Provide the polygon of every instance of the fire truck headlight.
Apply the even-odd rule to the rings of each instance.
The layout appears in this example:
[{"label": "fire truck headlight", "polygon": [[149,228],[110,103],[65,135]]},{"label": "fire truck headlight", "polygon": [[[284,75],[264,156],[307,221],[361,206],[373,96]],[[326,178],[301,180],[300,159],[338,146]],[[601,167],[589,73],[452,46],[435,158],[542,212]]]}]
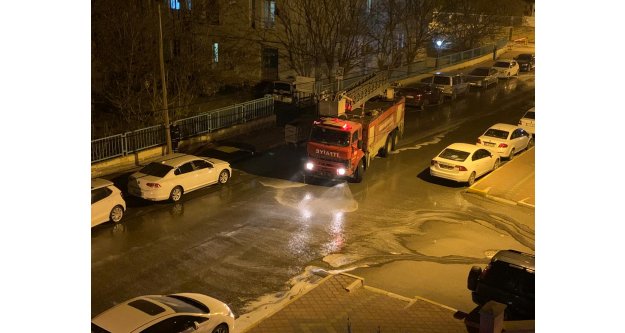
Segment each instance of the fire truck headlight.
[{"label": "fire truck headlight", "polygon": [[345,168],[339,168],[337,171],[338,175],[345,175],[346,172]]},{"label": "fire truck headlight", "polygon": [[313,170],[314,165],[313,164],[312,162],[307,162],[306,165],[306,169],[309,170]]}]

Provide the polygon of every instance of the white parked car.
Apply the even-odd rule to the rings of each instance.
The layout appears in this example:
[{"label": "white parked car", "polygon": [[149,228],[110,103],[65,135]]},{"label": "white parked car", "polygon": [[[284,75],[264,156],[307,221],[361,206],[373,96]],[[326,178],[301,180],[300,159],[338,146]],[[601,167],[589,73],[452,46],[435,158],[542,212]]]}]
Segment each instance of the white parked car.
[{"label": "white parked car", "polygon": [[518,76],[520,69],[518,63],[514,60],[498,60],[493,64],[492,68],[496,70],[498,78],[508,78],[512,76]]},{"label": "white parked car", "polygon": [[526,131],[532,135],[532,138],[535,138],[535,107],[530,108],[519,121],[518,125]]},{"label": "white parked car", "polygon": [[168,155],[148,164],[139,171],[134,173],[129,177],[128,186],[128,191],[131,195],[154,201],[169,200],[176,202],[180,200],[184,194],[209,185],[217,183],[223,184],[227,182],[233,173],[229,163],[221,160],[210,158],[204,158],[185,154],[177,153]]},{"label": "white parked car", "polygon": [[488,149],[471,144],[463,143],[455,143],[450,145],[431,161],[430,174],[436,177],[443,178],[459,182],[466,182],[471,186],[477,178],[499,167],[500,163],[500,157]]},{"label": "white parked car", "polygon": [[520,127],[515,125],[499,123],[492,126],[481,136],[477,139],[477,145],[488,148],[499,154],[503,158],[513,159],[515,154],[527,148],[533,144],[533,139],[530,138],[530,134]]},{"label": "white parked car", "polygon": [[119,189],[111,182],[104,179],[97,178],[91,180],[91,227],[110,221],[116,223],[120,222],[126,209],[126,204]]},{"label": "white parked car", "polygon": [[115,306],[103,312],[92,319],[91,326],[91,333],[121,333],[140,332],[144,333],[169,332],[173,333],[186,332],[228,333],[234,329],[234,315],[227,305],[216,299],[205,295],[194,293],[180,293],[169,295],[150,295],[137,297]]}]

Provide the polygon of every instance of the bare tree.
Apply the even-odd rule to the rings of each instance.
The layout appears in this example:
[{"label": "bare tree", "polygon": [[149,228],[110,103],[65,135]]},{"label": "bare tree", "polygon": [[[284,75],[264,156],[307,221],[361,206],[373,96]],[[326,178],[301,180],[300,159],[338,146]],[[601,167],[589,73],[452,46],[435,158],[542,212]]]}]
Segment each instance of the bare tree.
[{"label": "bare tree", "polygon": [[448,40],[452,41],[454,49],[459,50],[468,49],[476,47],[483,43],[484,39],[494,40],[496,36],[500,34],[503,26],[510,25],[510,16],[522,11],[524,7],[523,1],[519,0],[502,0],[495,3],[488,0],[445,0],[440,11],[436,17],[437,25],[437,33],[448,37]]}]

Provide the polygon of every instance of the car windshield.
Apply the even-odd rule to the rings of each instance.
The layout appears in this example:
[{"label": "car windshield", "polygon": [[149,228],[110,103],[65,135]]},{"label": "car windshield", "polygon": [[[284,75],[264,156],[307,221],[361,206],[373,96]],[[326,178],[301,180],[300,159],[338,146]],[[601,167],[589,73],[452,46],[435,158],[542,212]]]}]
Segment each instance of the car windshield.
[{"label": "car windshield", "polygon": [[484,136],[492,137],[500,139],[507,139],[510,132],[502,130],[494,129],[491,128],[484,133]]},{"label": "car windshield", "polygon": [[289,91],[291,90],[291,86],[289,84],[285,83],[274,83],[274,89],[277,90]]},{"label": "car windshield", "polygon": [[345,147],[349,145],[349,132],[339,130],[335,130],[317,126],[314,126],[311,132],[310,141],[315,142],[332,145]]},{"label": "car windshield", "polygon": [[487,76],[489,73],[489,69],[487,68],[477,68],[475,69],[469,73],[469,75],[480,76]]},{"label": "car windshield", "polygon": [[492,66],[495,67],[499,67],[508,68],[510,65],[510,63],[508,62],[499,61],[497,62]]},{"label": "car windshield", "polygon": [[446,85],[450,85],[451,77],[443,76],[434,76],[433,81],[434,84]]},{"label": "car windshield", "polygon": [[148,298],[164,304],[168,306],[176,312],[179,313],[208,313],[209,309],[204,305],[192,299],[185,297],[177,295],[171,295],[167,296],[152,296],[148,297]]},{"label": "car windshield", "polygon": [[533,57],[529,54],[521,54],[516,58],[519,60],[531,60],[532,58]]},{"label": "car windshield", "polygon": [[524,118],[531,119],[535,119],[535,112],[533,111],[529,111],[522,117]]},{"label": "car windshield", "polygon": [[461,162],[467,159],[467,157],[471,154],[468,152],[448,148],[439,154],[439,157],[459,162]]},{"label": "car windshield", "polygon": [[173,169],[173,167],[171,166],[166,165],[154,162],[152,162],[140,170],[141,173],[157,177],[164,177],[169,171]]}]

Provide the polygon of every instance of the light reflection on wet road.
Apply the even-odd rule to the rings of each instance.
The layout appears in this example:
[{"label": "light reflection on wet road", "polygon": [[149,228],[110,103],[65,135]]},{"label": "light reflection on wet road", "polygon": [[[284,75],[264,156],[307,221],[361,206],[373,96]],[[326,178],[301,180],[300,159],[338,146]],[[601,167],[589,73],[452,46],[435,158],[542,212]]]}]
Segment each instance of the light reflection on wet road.
[{"label": "light reflection on wet road", "polygon": [[451,142],[472,142],[487,128],[495,122],[515,123],[534,100],[533,76],[506,81],[486,91],[474,92],[463,98],[421,111],[409,109],[406,116],[406,131],[397,151],[386,158],[376,158],[361,184],[335,183],[309,185],[302,183],[300,171],[302,150],[280,147],[270,153],[237,164],[231,182],[223,186],[213,186],[190,194],[179,204],[139,202],[129,206],[127,218],[120,226],[104,225],[92,230],[92,316],[117,303],[138,295],[178,292],[196,292],[208,294],[229,303],[237,314],[243,313],[245,304],[263,295],[280,292],[288,289],[287,281],[303,272],[306,266],[318,266],[329,270],[379,265],[400,260],[407,260],[446,264],[474,264],[486,261],[485,254],[494,249],[514,247],[534,251],[534,215],[526,210],[471,202],[462,194],[463,186],[431,179],[427,171],[432,157]]}]

